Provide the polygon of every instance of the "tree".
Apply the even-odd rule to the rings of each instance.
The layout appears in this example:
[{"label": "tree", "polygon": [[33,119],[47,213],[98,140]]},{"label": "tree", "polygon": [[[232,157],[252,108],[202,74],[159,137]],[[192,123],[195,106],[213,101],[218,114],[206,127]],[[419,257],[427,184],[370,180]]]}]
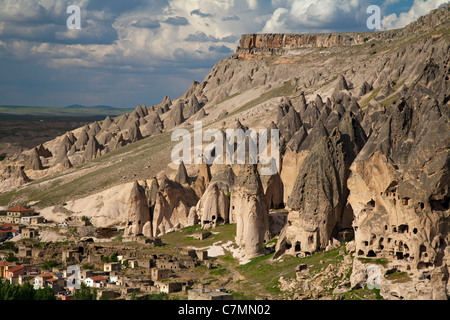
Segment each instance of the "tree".
[{"label": "tree", "polygon": [[80,289],[75,291],[74,298],[74,300],[80,300],[84,301],[97,300],[97,290],[89,287],[84,283],[82,283]]},{"label": "tree", "polygon": [[47,301],[52,300],[56,300],[53,290],[50,286],[45,287],[45,288],[37,290],[35,294],[34,300]]},{"label": "tree", "polygon": [[48,260],[50,261],[46,261],[43,265],[42,268],[45,270],[49,270],[49,271],[58,266],[58,263],[57,262],[53,260]]},{"label": "tree", "polygon": [[19,259],[17,257],[16,258],[14,254],[10,252],[7,257],[6,260],[7,262],[12,263],[17,262]]}]

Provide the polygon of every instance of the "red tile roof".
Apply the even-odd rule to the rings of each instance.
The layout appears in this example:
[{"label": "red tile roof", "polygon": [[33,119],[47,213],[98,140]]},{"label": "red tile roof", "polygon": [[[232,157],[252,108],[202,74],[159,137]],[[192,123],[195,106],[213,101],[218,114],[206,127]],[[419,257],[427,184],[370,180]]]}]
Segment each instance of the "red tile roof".
[{"label": "red tile roof", "polygon": [[4,260],[1,260],[0,263],[0,267],[5,267],[10,265],[10,263]]},{"label": "red tile roof", "polygon": [[110,277],[106,276],[96,276],[89,278],[92,279],[94,282],[99,281],[103,281],[108,279]]},{"label": "red tile roof", "polygon": [[25,206],[20,205],[9,209],[7,210],[10,212],[21,212],[34,211],[34,209],[25,207]]},{"label": "red tile roof", "polygon": [[8,268],[8,272],[14,272],[24,269],[24,267],[20,265],[16,266],[15,266],[11,268]]},{"label": "red tile roof", "polygon": [[51,278],[56,277],[51,273],[45,273],[43,274],[39,274],[38,277],[47,278]]},{"label": "red tile roof", "polygon": [[17,225],[18,224],[10,223],[5,223],[1,225],[0,224],[0,229],[5,229],[12,228],[12,227]]}]

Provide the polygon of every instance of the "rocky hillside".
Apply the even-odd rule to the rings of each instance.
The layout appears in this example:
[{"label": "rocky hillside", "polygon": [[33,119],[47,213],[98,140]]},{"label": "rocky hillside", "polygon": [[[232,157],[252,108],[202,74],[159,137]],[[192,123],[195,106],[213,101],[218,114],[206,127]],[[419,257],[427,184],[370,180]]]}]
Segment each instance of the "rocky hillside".
[{"label": "rocky hillside", "polygon": [[[203,82],[194,82],[182,97],[172,100],[167,97],[157,106],[138,106],[132,114],[87,125],[31,150],[5,159],[0,165],[0,206],[34,201],[50,219],[56,215],[87,216],[99,227],[115,225],[125,229],[125,236],[143,235],[153,237],[198,224],[207,230],[223,224],[236,224],[236,244],[240,246],[244,258],[249,259],[268,253],[267,243],[276,240],[275,259],[291,256],[304,257],[339,247],[345,242],[353,258],[351,288],[365,287],[368,277],[368,264],[375,264],[380,270],[381,296],[390,299],[446,299],[450,291],[448,277],[450,264],[449,239],[450,123],[449,85],[450,67],[450,5],[430,13],[404,29],[370,34],[336,35],[245,35],[235,55],[218,62]],[[228,128],[279,129],[281,137],[280,171],[272,176],[260,175],[261,165],[175,165],[170,162],[171,148],[170,134],[173,128],[193,129],[193,122],[201,119],[204,128],[224,130]],[[296,291],[296,282],[289,283],[289,290]]]}]

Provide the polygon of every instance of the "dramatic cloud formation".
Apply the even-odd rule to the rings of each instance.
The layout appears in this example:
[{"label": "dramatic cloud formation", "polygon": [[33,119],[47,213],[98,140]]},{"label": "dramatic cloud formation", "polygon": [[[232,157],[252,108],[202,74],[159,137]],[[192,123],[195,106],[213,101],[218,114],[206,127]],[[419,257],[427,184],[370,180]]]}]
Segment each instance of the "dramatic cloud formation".
[{"label": "dramatic cloud formation", "polygon": [[[382,24],[383,28],[387,30],[392,29],[402,28],[412,22],[416,20],[420,17],[427,14],[432,10],[437,8],[450,2],[449,0],[427,0],[429,1],[421,0],[416,0],[413,5],[408,12],[403,12],[398,15],[394,13],[387,16],[383,19]],[[397,0],[388,0],[389,3]]]},{"label": "dramatic cloud formation", "polygon": [[[216,61],[233,54],[242,33],[281,32],[285,33],[366,31],[367,10],[368,4],[379,4],[384,14],[383,27],[387,29],[401,27],[448,1],[438,0],[400,0],[227,0],[76,0],[0,0],[0,104],[45,105],[63,106],[77,103],[90,105],[99,104],[108,104],[120,107],[158,103],[165,94],[175,98],[182,94],[193,80],[202,81]],[[81,30],[67,30],[66,21],[69,16],[66,12],[67,7],[73,3],[81,7]]]}]

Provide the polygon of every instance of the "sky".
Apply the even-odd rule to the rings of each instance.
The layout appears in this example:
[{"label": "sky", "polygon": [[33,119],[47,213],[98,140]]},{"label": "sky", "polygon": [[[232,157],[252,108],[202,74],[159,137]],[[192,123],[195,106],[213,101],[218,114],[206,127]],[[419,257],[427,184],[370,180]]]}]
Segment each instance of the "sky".
[{"label": "sky", "polygon": [[[182,95],[194,80],[202,82],[216,62],[233,54],[238,46],[241,33],[308,33],[339,32],[367,32],[368,6],[377,4],[381,9],[381,28],[385,30],[403,27],[449,1],[445,0],[217,0],[126,0],[0,0],[0,105],[52,106],[61,107],[76,104],[91,106],[106,105],[129,108],[141,104],[151,105],[160,103],[165,95],[174,99]],[[68,29],[66,22],[71,15],[66,9],[72,4],[80,7],[81,30]]]}]

